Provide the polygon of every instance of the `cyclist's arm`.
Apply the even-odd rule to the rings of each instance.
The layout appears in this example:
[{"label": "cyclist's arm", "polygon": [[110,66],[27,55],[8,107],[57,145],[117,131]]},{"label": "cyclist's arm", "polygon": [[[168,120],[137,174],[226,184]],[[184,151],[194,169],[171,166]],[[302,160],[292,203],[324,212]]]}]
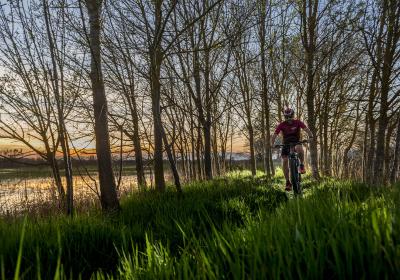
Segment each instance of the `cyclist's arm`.
[{"label": "cyclist's arm", "polygon": [[312,131],[301,121],[299,121],[299,125],[301,129],[302,128],[308,135],[308,138],[311,139],[314,137]]},{"label": "cyclist's arm", "polygon": [[306,126],[302,129],[304,129],[304,132],[305,130],[308,135],[308,138],[311,139],[314,137],[312,131]]},{"label": "cyclist's arm", "polygon": [[272,135],[271,142],[271,146],[274,146],[276,138],[278,135],[276,132]]},{"label": "cyclist's arm", "polygon": [[280,123],[276,128],[273,135],[272,134],[271,142],[271,146],[274,146],[276,138],[282,130],[282,123]]}]

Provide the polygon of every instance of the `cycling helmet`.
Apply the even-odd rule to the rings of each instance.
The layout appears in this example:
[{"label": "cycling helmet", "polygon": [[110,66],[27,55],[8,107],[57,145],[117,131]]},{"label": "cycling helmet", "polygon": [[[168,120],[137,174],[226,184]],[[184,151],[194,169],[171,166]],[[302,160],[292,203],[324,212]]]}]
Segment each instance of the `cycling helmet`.
[{"label": "cycling helmet", "polygon": [[285,109],[283,113],[284,113],[285,118],[293,118],[294,116],[294,110],[288,107],[288,108]]}]

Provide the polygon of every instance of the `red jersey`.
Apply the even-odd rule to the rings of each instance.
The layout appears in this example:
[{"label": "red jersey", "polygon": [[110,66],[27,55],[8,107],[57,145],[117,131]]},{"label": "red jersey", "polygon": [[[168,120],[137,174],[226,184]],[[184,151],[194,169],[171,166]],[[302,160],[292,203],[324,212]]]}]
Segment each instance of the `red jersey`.
[{"label": "red jersey", "polygon": [[302,121],[298,120],[292,120],[289,124],[289,121],[284,121],[279,124],[275,129],[275,133],[278,134],[282,131],[283,137],[283,143],[285,144],[289,143],[298,142],[300,141],[300,128],[304,129],[306,126]]}]

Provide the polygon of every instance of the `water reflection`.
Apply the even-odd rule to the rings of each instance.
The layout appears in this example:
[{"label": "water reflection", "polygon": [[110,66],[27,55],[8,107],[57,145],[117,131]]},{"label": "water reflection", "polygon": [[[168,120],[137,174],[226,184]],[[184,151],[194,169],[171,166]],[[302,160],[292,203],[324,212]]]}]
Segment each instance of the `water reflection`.
[{"label": "water reflection", "polygon": [[[0,215],[17,213],[23,211],[27,211],[36,205],[48,203],[57,203],[58,197],[54,180],[50,177],[46,177],[42,178],[10,179],[0,179]],[[73,178],[74,186],[74,198],[84,201],[92,200],[93,201],[98,200],[99,193],[97,179],[95,182],[92,176],[77,176]],[[130,175],[126,175],[121,177],[118,193],[121,195],[128,193],[137,188],[136,176]],[[64,180],[63,184],[66,185]]]}]

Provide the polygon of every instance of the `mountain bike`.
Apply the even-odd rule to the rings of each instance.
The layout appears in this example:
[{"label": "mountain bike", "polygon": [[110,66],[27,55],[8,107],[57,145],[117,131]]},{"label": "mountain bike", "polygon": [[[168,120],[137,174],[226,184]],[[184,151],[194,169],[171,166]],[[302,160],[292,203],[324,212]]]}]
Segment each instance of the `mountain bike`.
[{"label": "mountain bike", "polygon": [[302,194],[301,181],[301,175],[298,170],[300,163],[299,159],[298,154],[295,150],[295,146],[301,144],[307,143],[307,139],[302,141],[287,144],[283,144],[275,145],[276,148],[281,148],[289,146],[290,147],[289,162],[289,169],[290,179],[293,189],[294,195],[300,195]]}]

